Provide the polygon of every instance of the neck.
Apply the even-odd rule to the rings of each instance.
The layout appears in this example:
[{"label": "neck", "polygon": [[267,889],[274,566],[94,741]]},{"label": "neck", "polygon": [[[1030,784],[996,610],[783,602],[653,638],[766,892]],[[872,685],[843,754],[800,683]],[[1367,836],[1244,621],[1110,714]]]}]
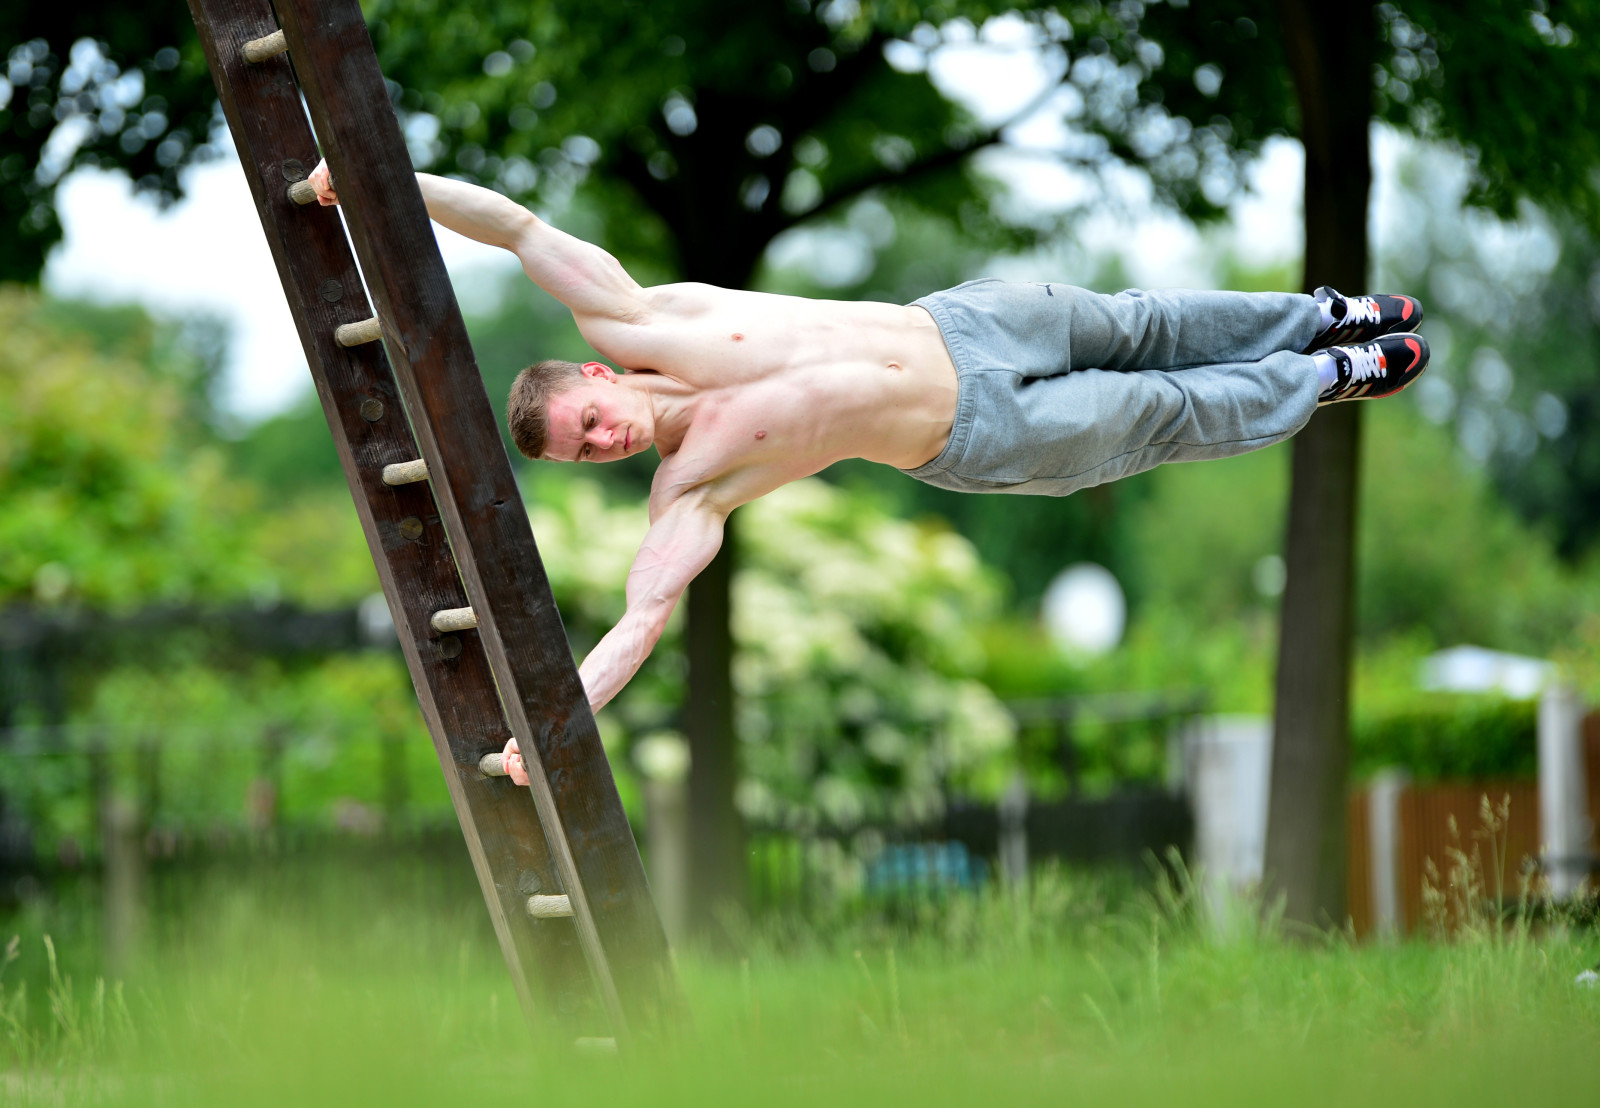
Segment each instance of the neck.
[{"label": "neck", "polygon": [[678,380],[659,373],[634,371],[622,377],[621,382],[642,392],[651,408],[654,431],[654,443],[659,454],[663,457],[676,452],[691,424],[700,396],[700,391]]}]

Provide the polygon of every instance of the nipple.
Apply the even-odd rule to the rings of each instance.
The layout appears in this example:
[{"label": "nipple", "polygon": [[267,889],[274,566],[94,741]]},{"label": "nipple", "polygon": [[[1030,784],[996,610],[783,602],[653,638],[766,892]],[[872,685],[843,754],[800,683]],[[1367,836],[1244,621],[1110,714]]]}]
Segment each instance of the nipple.
[{"label": "nipple", "polygon": [[765,438],[768,433],[764,430],[757,430],[755,433],[755,438],[759,440]]},{"label": "nipple", "polygon": [[733,341],[742,341],[744,337],[742,333],[733,333],[731,337],[732,337]]}]

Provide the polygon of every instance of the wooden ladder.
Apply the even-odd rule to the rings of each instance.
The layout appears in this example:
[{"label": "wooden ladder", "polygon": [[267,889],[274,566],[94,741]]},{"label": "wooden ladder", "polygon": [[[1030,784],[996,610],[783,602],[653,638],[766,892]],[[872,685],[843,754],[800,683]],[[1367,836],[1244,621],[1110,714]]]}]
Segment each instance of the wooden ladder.
[{"label": "wooden ladder", "polygon": [[[545,572],[357,0],[188,0],[379,576],[500,945],[529,1023],[552,1031],[607,1019],[613,1040],[662,1026],[680,1006],[667,944]],[[319,141],[340,189],[341,209],[318,207],[304,179],[319,157]],[[507,736],[517,735],[531,778],[531,797],[495,772]]]}]

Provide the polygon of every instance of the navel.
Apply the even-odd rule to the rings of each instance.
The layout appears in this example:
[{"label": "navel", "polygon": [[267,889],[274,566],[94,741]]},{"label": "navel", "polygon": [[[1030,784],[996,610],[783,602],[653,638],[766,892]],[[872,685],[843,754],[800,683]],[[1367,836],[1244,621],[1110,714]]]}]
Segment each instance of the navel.
[{"label": "navel", "polygon": [[888,363],[888,368],[892,371],[900,371],[903,367],[899,363],[893,362]]}]

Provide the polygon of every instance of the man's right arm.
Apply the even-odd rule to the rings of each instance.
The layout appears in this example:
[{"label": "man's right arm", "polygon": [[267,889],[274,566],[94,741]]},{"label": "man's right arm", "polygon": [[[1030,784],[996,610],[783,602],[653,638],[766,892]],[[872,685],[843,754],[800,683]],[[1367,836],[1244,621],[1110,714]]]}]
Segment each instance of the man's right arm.
[{"label": "man's right arm", "polygon": [[640,287],[613,256],[601,248],[556,229],[519,204],[490,189],[421,172],[416,176],[430,217],[447,228],[477,241],[507,249],[516,254],[529,278],[578,316],[581,326],[585,316],[634,323],[644,310]]},{"label": "man's right arm", "polygon": [[[418,172],[417,180],[430,217],[441,225],[474,240],[516,253],[528,277],[571,310],[591,342],[604,336],[589,336],[587,325],[641,322],[646,307],[641,288],[614,257],[601,248],[554,228],[517,203],[493,190],[451,179]],[[324,161],[308,177],[324,205],[338,202]]]}]

